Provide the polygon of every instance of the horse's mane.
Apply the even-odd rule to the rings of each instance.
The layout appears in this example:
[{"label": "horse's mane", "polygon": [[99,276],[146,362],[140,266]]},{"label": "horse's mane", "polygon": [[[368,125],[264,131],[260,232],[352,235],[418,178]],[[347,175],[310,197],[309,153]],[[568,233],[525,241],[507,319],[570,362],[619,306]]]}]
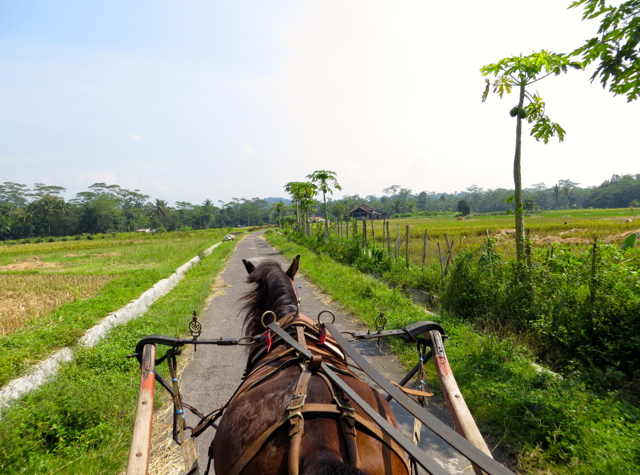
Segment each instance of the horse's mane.
[{"label": "horse's mane", "polygon": [[[297,298],[291,281],[276,261],[265,261],[250,272],[246,282],[254,285],[253,289],[249,291],[239,300],[244,302],[239,314],[244,314],[244,321],[243,326],[246,336],[256,335],[264,331],[261,322],[261,317],[265,311],[270,310],[274,312],[278,320],[296,310],[291,306],[297,306]],[[272,319],[266,319],[265,324],[271,323]]]}]

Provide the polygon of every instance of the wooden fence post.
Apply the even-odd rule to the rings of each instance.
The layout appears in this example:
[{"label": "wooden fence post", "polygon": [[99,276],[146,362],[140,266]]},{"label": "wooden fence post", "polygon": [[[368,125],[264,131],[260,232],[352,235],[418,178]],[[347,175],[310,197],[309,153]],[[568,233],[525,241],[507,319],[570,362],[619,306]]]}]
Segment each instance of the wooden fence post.
[{"label": "wooden fence post", "polygon": [[442,259],[441,247],[439,242],[437,242],[437,249],[438,253],[439,261],[441,272],[441,279],[444,280],[444,271]]},{"label": "wooden fence post", "polygon": [[399,224],[396,224],[396,243],[395,254],[395,258],[398,259],[399,255],[400,240],[399,229]]},{"label": "wooden fence post", "polygon": [[390,255],[390,236],[389,223],[387,220],[386,225],[387,243],[387,250]]},{"label": "wooden fence post", "polygon": [[592,255],[591,270],[590,293],[590,299],[592,303],[595,301],[596,285],[596,277],[597,255],[597,249],[598,245],[597,244],[598,240],[597,237],[594,237]]},{"label": "wooden fence post", "polygon": [[371,226],[372,244],[372,248],[375,249],[375,229],[374,222],[375,221],[371,220]]},{"label": "wooden fence post", "polygon": [[525,228],[525,236],[526,242],[525,246],[526,260],[527,265],[529,268],[532,266],[531,257],[531,251],[530,232],[530,228]]},{"label": "wooden fence post", "polygon": [[363,219],[363,246],[364,248],[368,247],[367,234],[367,226],[366,221],[367,220]]},{"label": "wooden fence post", "polygon": [[405,255],[406,261],[406,267],[409,268],[409,231],[410,225],[407,224],[406,227],[406,240],[405,251],[406,257]]},{"label": "wooden fence post", "polygon": [[425,229],[424,236],[423,248],[422,261],[422,268],[424,268],[426,258],[426,254],[428,238],[428,233],[427,229]]}]

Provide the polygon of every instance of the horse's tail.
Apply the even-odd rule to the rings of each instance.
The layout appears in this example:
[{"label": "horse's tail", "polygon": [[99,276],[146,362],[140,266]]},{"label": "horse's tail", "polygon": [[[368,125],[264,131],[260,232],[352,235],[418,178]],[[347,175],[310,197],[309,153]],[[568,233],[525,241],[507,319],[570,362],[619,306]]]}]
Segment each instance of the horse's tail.
[{"label": "horse's tail", "polygon": [[360,470],[349,465],[343,462],[335,460],[332,460],[325,463],[320,464],[313,468],[308,472],[306,472],[306,475],[367,475]]}]

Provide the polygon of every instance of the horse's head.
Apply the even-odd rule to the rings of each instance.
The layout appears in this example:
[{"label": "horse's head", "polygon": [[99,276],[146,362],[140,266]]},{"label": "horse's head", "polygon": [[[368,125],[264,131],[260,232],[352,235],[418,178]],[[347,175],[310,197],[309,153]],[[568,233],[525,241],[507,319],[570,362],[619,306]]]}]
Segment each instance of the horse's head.
[{"label": "horse's head", "polygon": [[283,271],[278,263],[271,261],[266,261],[256,266],[249,261],[243,259],[243,263],[248,273],[247,283],[254,284],[253,288],[244,295],[241,300],[245,302],[241,310],[244,315],[244,323],[245,335],[251,336],[263,332],[261,318],[264,312],[269,310],[274,312],[279,319],[295,311],[298,302],[293,280],[298,270],[300,256],[298,255],[287,270]]}]

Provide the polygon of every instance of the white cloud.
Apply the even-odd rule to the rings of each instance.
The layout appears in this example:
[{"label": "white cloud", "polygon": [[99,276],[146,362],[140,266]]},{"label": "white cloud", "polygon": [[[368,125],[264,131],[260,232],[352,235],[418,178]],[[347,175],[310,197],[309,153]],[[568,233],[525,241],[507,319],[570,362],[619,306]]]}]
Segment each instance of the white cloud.
[{"label": "white cloud", "polygon": [[144,139],[143,138],[141,135],[133,133],[132,132],[129,136],[130,141],[136,142],[140,142]]},{"label": "white cloud", "polygon": [[249,154],[256,154],[257,150],[250,145],[251,144],[247,144],[244,146],[244,150]]}]

